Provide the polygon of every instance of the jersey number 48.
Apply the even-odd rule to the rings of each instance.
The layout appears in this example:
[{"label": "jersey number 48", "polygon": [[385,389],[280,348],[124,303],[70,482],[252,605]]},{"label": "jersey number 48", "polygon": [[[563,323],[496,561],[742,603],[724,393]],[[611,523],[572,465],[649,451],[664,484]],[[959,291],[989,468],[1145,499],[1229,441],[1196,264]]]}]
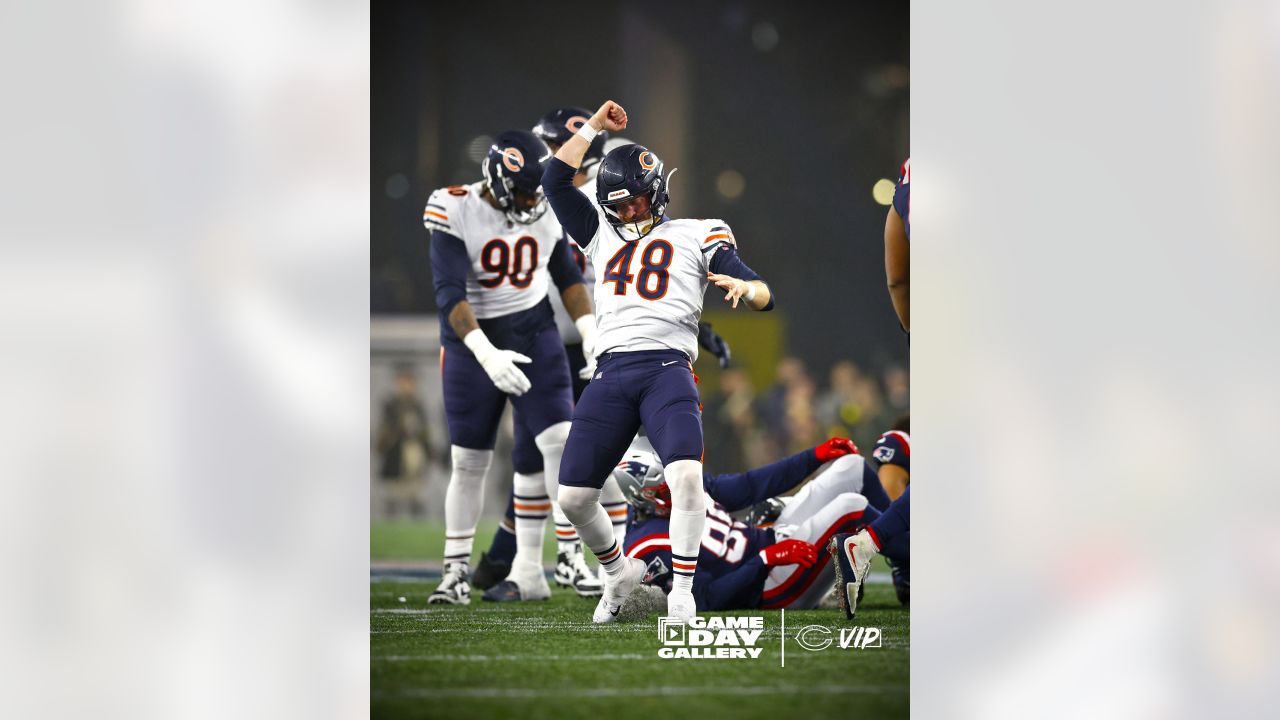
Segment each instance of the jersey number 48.
[{"label": "jersey number 48", "polygon": [[626,295],[628,285],[634,281],[636,292],[643,298],[650,301],[657,300],[665,296],[669,283],[669,274],[668,269],[673,259],[674,253],[672,246],[667,240],[657,239],[648,244],[642,254],[640,272],[633,275],[630,270],[638,242],[626,242],[607,262],[601,284],[611,282],[615,283],[614,294],[621,296]]}]

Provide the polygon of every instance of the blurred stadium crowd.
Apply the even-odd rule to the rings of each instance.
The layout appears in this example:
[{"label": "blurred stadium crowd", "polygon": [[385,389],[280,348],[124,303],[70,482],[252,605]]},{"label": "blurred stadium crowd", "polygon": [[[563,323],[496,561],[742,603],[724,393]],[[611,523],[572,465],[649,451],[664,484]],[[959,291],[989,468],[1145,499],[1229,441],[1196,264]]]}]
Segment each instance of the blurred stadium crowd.
[{"label": "blurred stadium crowd", "polygon": [[[896,424],[909,412],[909,369],[893,361],[871,368],[847,359],[838,360],[823,372],[798,357],[786,356],[778,361],[771,384],[757,388],[744,368],[734,367],[719,371],[717,381],[701,383],[707,467],[717,472],[742,471],[763,465],[815,445],[830,436],[850,437],[866,453],[878,435]],[[394,382],[375,399],[379,406],[373,414],[374,518],[443,518],[443,494],[449,478],[449,449],[442,405],[431,397],[439,389],[433,366],[402,363],[394,369]],[[510,413],[503,418],[493,465],[486,486],[485,516],[495,518],[503,512],[511,480],[510,451],[512,436]]]}]

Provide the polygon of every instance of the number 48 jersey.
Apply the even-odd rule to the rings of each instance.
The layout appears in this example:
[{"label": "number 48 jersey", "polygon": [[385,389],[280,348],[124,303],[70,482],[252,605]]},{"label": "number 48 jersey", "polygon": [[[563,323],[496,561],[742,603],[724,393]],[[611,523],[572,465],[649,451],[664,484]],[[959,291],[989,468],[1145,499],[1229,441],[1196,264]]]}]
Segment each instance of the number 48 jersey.
[{"label": "number 48 jersey", "polygon": [[707,275],[716,252],[736,245],[731,230],[723,220],[678,219],[663,222],[639,240],[623,240],[608,222],[598,205],[599,227],[585,250],[595,270],[594,301],[599,333],[596,352],[678,349],[696,361],[698,325],[708,284]]},{"label": "number 48 jersey", "polygon": [[471,266],[466,282],[466,298],[478,319],[488,319],[507,315],[532,308],[547,295],[549,276],[547,269],[555,245],[564,235],[553,213],[548,210],[536,222],[526,225],[509,222],[503,212],[491,206],[481,195],[484,189],[482,181],[473,184],[438,189],[432,193],[424,210],[423,220],[427,230],[437,230],[461,239],[465,243]]}]

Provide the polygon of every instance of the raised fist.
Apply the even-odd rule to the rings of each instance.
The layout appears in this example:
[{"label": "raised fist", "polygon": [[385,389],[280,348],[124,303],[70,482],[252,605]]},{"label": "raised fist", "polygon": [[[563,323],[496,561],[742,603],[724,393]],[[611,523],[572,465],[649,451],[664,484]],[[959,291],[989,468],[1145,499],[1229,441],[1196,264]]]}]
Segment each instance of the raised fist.
[{"label": "raised fist", "polygon": [[625,109],[615,101],[607,100],[601,106],[590,120],[594,128],[610,132],[617,132],[627,128],[627,115]]},{"label": "raised fist", "polygon": [[819,462],[826,462],[850,454],[858,454],[859,450],[853,442],[847,438],[834,437],[829,439],[815,448],[815,454]]}]

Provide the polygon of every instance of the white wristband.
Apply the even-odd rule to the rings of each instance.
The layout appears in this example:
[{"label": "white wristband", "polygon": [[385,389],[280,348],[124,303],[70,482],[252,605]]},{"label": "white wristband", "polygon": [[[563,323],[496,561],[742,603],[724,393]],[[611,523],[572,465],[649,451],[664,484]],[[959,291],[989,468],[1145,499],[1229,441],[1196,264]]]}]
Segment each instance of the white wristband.
[{"label": "white wristband", "polygon": [[467,334],[463,339],[464,344],[468,347],[479,362],[483,363],[483,359],[496,350],[496,348],[487,337],[483,330],[476,328]]},{"label": "white wristband", "polygon": [[583,138],[586,142],[590,143],[595,139],[599,132],[595,128],[591,126],[589,122],[585,122],[582,126],[575,134]]},{"label": "white wristband", "polygon": [[760,558],[764,564],[768,565],[768,559],[765,550],[761,550],[758,554]]},{"label": "white wristband", "polygon": [[746,281],[748,286],[748,292],[742,296],[742,299],[749,303],[753,301],[756,296],[756,288],[750,281]]}]

